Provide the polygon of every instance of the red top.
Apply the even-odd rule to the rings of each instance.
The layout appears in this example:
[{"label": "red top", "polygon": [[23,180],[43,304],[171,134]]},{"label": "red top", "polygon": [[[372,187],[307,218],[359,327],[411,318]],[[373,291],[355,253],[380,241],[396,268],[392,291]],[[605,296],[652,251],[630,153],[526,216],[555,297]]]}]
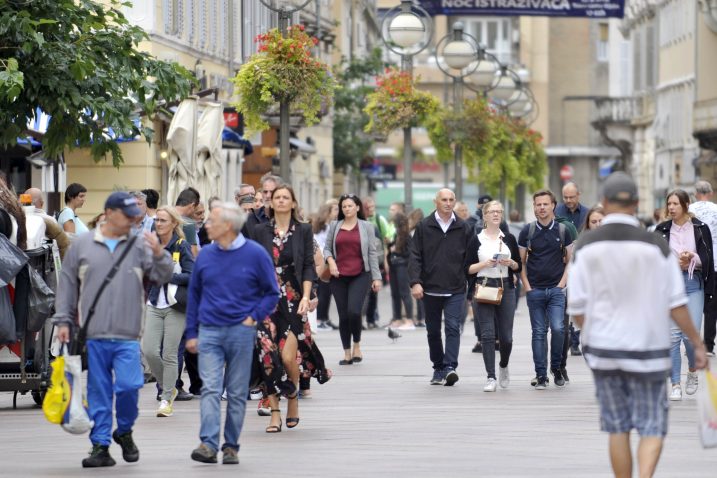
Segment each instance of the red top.
[{"label": "red top", "polygon": [[364,270],[363,259],[361,249],[361,239],[358,224],[350,230],[339,229],[336,239],[336,261],[339,272],[341,276],[355,276],[361,274]]}]

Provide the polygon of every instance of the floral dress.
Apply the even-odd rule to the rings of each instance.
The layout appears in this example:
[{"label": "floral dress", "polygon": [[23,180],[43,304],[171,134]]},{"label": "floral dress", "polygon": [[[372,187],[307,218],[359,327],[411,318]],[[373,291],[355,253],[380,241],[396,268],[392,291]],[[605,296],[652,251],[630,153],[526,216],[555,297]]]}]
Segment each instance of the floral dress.
[{"label": "floral dress", "polygon": [[275,328],[274,341],[282,351],[289,332],[293,333],[298,342],[297,361],[300,366],[300,375],[305,378],[315,377],[320,383],[324,383],[331,378],[331,371],[326,369],[324,359],[313,339],[308,318],[297,313],[302,294],[302,285],[298,281],[295,273],[292,243],[297,224],[293,221],[283,238],[275,227],[274,232],[274,237],[272,245],[272,256],[275,266],[280,292],[280,299],[275,311],[271,316],[271,320]]}]

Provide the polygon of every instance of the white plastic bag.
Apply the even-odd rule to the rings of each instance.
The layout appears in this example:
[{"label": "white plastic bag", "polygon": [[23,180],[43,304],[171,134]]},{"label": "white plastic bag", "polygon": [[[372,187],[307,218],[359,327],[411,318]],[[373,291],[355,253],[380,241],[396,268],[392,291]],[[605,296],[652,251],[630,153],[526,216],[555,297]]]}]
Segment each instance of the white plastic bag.
[{"label": "white plastic bag", "polygon": [[[176,304],[177,302],[176,296],[179,285],[170,283],[167,287],[167,293],[166,298],[169,305],[172,306]],[[179,274],[182,272],[181,265],[175,261],[173,271],[174,274]],[[178,256],[179,253],[174,253]]]},{"label": "white plastic bag", "polygon": [[317,309],[314,309],[314,310],[307,313],[307,315],[310,327],[312,334],[316,334],[318,329],[317,328],[318,323],[317,320]]},{"label": "white plastic bag", "polygon": [[94,423],[89,417],[85,403],[82,381],[82,367],[80,355],[65,355],[65,375],[70,387],[71,398],[70,399],[70,404],[62,420],[62,428],[66,431],[73,434],[83,434],[89,431],[93,427]]},{"label": "white plastic bag", "polygon": [[700,371],[700,379],[701,385],[698,390],[698,402],[699,424],[701,441],[704,448],[710,448],[717,447],[717,376],[706,370]]}]

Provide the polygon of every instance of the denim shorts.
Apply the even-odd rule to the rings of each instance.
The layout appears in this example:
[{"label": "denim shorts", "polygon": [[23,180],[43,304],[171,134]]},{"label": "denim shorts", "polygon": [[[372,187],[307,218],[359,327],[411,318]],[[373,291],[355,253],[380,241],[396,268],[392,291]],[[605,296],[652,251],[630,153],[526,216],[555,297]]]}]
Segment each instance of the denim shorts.
[{"label": "denim shorts", "polygon": [[641,436],[654,436],[663,437],[667,434],[668,424],[668,404],[665,378],[653,379],[645,379],[617,372],[617,374],[594,374],[596,393],[600,409],[601,430],[610,433],[626,433],[635,428]]}]

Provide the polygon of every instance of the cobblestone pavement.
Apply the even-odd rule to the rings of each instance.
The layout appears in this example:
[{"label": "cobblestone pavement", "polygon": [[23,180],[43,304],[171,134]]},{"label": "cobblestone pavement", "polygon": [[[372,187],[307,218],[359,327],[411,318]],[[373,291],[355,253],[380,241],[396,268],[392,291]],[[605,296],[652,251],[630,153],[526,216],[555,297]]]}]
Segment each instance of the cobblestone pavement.
[{"label": "cobblestone pavement", "polygon": [[[454,387],[428,386],[431,371],[424,329],[403,332],[396,344],[389,339],[384,328],[363,332],[364,363],[341,367],[337,366],[342,353],[337,332],[319,332],[317,341],[335,375],[327,385],[312,384],[313,398],[300,401],[300,426],[273,436],[263,432],[269,420],[256,415],[256,401],[250,402],[241,439],[240,466],[202,465],[189,460],[190,451],[198,444],[199,400],[176,403],[173,418],[155,418],[156,403],[153,384],[145,386],[140,395],[140,415],[134,432],[142,457],[137,464],[122,463],[120,450],[114,444],[110,450],[119,463],[113,468],[99,471],[83,470],[79,462],[90,447],[87,436],[72,436],[45,421],[40,409],[35,407],[29,395],[18,398],[18,410],[12,410],[12,393],[0,393],[0,426],[2,430],[2,476],[37,477],[109,476],[114,477],[270,476],[357,477],[611,477],[607,449],[607,436],[600,432],[591,376],[580,357],[570,357],[568,367],[571,383],[561,390],[551,385],[545,392],[536,392],[529,383],[533,373],[527,310],[522,301],[515,322],[510,389],[489,393],[481,392],[485,377],[481,354],[470,353],[474,342],[472,321],[466,323],[460,356],[459,381]],[[698,437],[695,397],[687,397],[681,402],[671,403],[670,428],[657,477],[717,477],[717,450],[702,450]],[[384,289],[380,298],[381,324],[385,324],[390,316],[389,290]]]}]

